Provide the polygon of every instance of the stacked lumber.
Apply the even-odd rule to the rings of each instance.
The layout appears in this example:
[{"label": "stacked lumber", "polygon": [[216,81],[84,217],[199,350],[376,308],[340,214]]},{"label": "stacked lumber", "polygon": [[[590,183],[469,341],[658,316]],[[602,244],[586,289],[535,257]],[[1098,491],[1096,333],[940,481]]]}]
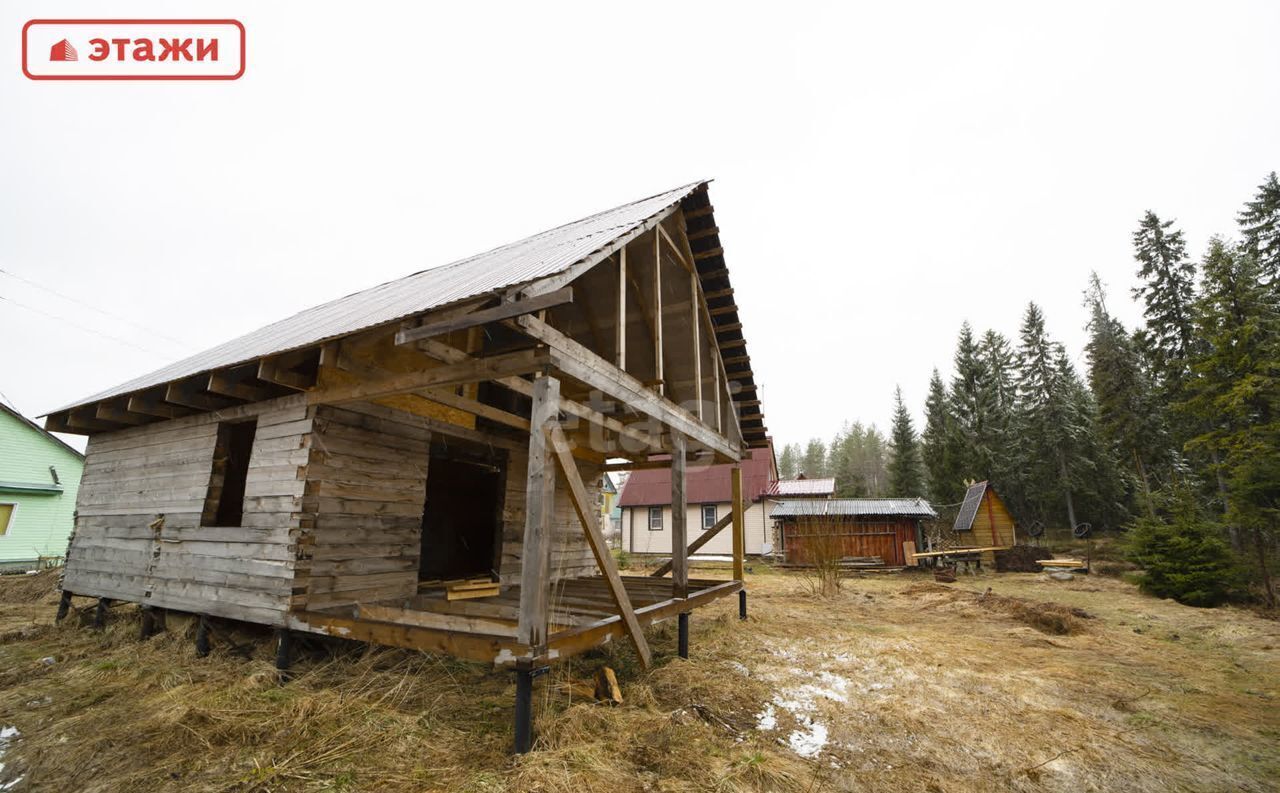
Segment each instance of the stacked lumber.
[{"label": "stacked lumber", "polygon": [[500,592],[500,584],[489,577],[476,577],[478,578],[444,580],[436,579],[419,582],[418,587],[419,592],[444,588],[446,600],[451,601],[483,598],[497,596]]},{"label": "stacked lumber", "polygon": [[1048,568],[1064,568],[1073,569],[1085,567],[1085,563],[1079,560],[1073,559],[1044,559],[1037,562],[1040,566]]}]

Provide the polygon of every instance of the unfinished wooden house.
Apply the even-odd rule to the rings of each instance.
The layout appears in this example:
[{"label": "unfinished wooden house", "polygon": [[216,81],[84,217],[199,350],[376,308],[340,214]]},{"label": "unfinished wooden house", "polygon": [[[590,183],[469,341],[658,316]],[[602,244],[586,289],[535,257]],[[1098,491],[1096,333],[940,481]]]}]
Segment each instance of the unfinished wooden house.
[{"label": "unfinished wooden house", "polygon": [[989,482],[983,481],[969,485],[952,527],[951,539],[956,545],[973,547],[979,552],[982,563],[995,567],[995,551],[1006,550],[1017,543],[1016,525],[1011,513]]},{"label": "unfinished wooden house", "polygon": [[[90,436],[64,582],[64,611],[71,595],[143,603],[145,615],[173,610],[275,626],[286,665],[291,630],[444,653],[517,669],[517,748],[528,748],[528,690],[534,674],[550,662],[625,636],[648,665],[644,626],[680,615],[682,650],[687,647],[687,612],[742,590],[742,520],[737,514],[733,580],[693,580],[688,577],[685,467],[692,460],[734,464],[766,441],[765,424],[706,183],[695,183],[594,215],[497,249],[331,301],[49,414],[47,428]],[[674,551],[669,578],[621,576],[603,542],[595,494],[602,471],[626,465],[671,467]]]}]

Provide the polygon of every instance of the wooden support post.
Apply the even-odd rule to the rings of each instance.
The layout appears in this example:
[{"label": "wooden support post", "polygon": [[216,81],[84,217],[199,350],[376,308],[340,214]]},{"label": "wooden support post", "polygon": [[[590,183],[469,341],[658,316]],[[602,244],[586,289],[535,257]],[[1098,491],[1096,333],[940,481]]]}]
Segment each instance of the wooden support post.
[{"label": "wooden support post", "polygon": [[139,634],[139,639],[144,641],[150,638],[156,631],[156,617],[153,607],[145,605],[141,607]]},{"label": "wooden support post", "polygon": [[672,431],[672,462],[671,471],[672,493],[671,505],[672,511],[672,569],[673,597],[683,599],[687,597],[688,583],[687,505],[686,482],[686,441],[683,435]]},{"label": "wooden support post", "polygon": [[105,627],[107,613],[110,606],[110,599],[106,598],[99,598],[98,602],[95,609],[93,623],[94,628],[100,630]]},{"label": "wooden support post", "polygon": [[204,615],[200,615],[198,620],[195,639],[196,652],[197,656],[202,658],[208,656],[211,648],[209,635],[210,629],[208,617]]},{"label": "wooden support post", "polygon": [[657,389],[659,394],[665,395],[663,341],[663,315],[661,291],[661,238],[655,231],[654,238],[654,297],[655,325],[654,332],[655,378],[658,383]]},{"label": "wooden support post", "polygon": [[72,598],[72,593],[68,591],[64,590],[61,595],[55,618],[56,623],[61,622],[68,614],[71,606]]},{"label": "wooden support post", "polygon": [[731,470],[731,507],[733,511],[733,531],[732,538],[733,560],[733,578],[740,581],[744,579],[744,561],[745,543],[742,494],[742,472],[741,467],[735,465]]},{"label": "wooden support post", "polygon": [[276,648],[275,668],[280,672],[282,682],[289,680],[289,671],[292,661],[292,634],[287,628],[278,628],[275,630]]},{"label": "wooden support post", "polygon": [[574,507],[598,566],[608,585],[615,606],[625,626],[628,635],[640,659],[642,668],[647,669],[651,666],[651,652],[609,548],[597,522],[600,513],[588,500],[586,490],[572,456],[568,441],[558,424],[551,424],[548,431],[553,449],[565,478]]},{"label": "wooden support post", "polygon": [[534,385],[526,487],[526,508],[523,544],[519,616],[517,636],[519,642],[527,645],[535,658],[545,654],[549,627],[548,611],[550,559],[554,513],[555,466],[549,457],[546,427],[557,419],[560,390],[559,380],[545,375],[536,380]]},{"label": "wooden support post", "polygon": [[616,366],[621,370],[626,370],[626,332],[627,262],[626,247],[624,246],[619,252],[618,295],[618,305],[616,331]]}]

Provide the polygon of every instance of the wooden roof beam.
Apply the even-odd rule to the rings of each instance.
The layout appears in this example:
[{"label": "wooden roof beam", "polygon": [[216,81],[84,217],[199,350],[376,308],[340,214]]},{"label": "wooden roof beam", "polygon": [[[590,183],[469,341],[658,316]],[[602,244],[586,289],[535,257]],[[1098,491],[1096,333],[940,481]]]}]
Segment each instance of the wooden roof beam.
[{"label": "wooden roof beam", "polygon": [[194,410],[168,403],[158,398],[150,398],[142,396],[130,396],[126,404],[127,410],[133,413],[166,419],[178,418],[194,414]]},{"label": "wooden roof beam", "polygon": [[266,358],[260,360],[256,375],[257,379],[298,391],[305,391],[315,386],[317,377],[313,375],[309,376],[291,369],[284,365],[280,357]]},{"label": "wooden roof beam", "polygon": [[225,372],[215,372],[209,376],[205,389],[212,393],[235,398],[248,402],[262,401],[270,398],[270,393],[265,389],[234,380]]},{"label": "wooden roof beam", "polygon": [[711,227],[697,231],[687,233],[687,239],[692,242],[692,241],[711,236],[717,235],[720,231],[718,227],[713,225]]},{"label": "wooden roof beam", "polygon": [[204,393],[203,385],[196,381],[187,380],[168,384],[165,388],[163,402],[202,411],[210,411],[223,409],[237,404],[231,400]]},{"label": "wooden roof beam", "polygon": [[696,252],[692,255],[695,261],[700,261],[723,255],[724,251],[723,247],[716,247],[714,248],[700,252]]},{"label": "wooden roof beam", "polygon": [[395,337],[395,345],[403,345],[413,343],[420,340],[511,318],[525,314],[533,313],[573,302],[573,291],[571,286],[566,286],[555,291],[518,300],[513,300],[488,309],[481,309],[464,315],[398,331]]},{"label": "wooden roof beam", "polygon": [[97,404],[95,411],[95,418],[119,424],[135,426],[149,423],[152,417],[129,412],[122,402],[108,402],[104,401]]}]

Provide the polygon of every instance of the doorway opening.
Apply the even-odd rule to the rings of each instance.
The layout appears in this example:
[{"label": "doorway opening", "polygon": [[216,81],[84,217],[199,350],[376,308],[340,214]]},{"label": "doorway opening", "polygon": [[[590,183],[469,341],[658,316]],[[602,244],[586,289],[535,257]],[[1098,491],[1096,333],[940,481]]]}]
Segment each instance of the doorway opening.
[{"label": "doorway opening", "polygon": [[453,579],[487,577],[496,580],[501,563],[502,521],[506,480],[506,460],[487,449],[473,448],[453,442],[433,445],[430,456],[421,537],[419,580]]}]

